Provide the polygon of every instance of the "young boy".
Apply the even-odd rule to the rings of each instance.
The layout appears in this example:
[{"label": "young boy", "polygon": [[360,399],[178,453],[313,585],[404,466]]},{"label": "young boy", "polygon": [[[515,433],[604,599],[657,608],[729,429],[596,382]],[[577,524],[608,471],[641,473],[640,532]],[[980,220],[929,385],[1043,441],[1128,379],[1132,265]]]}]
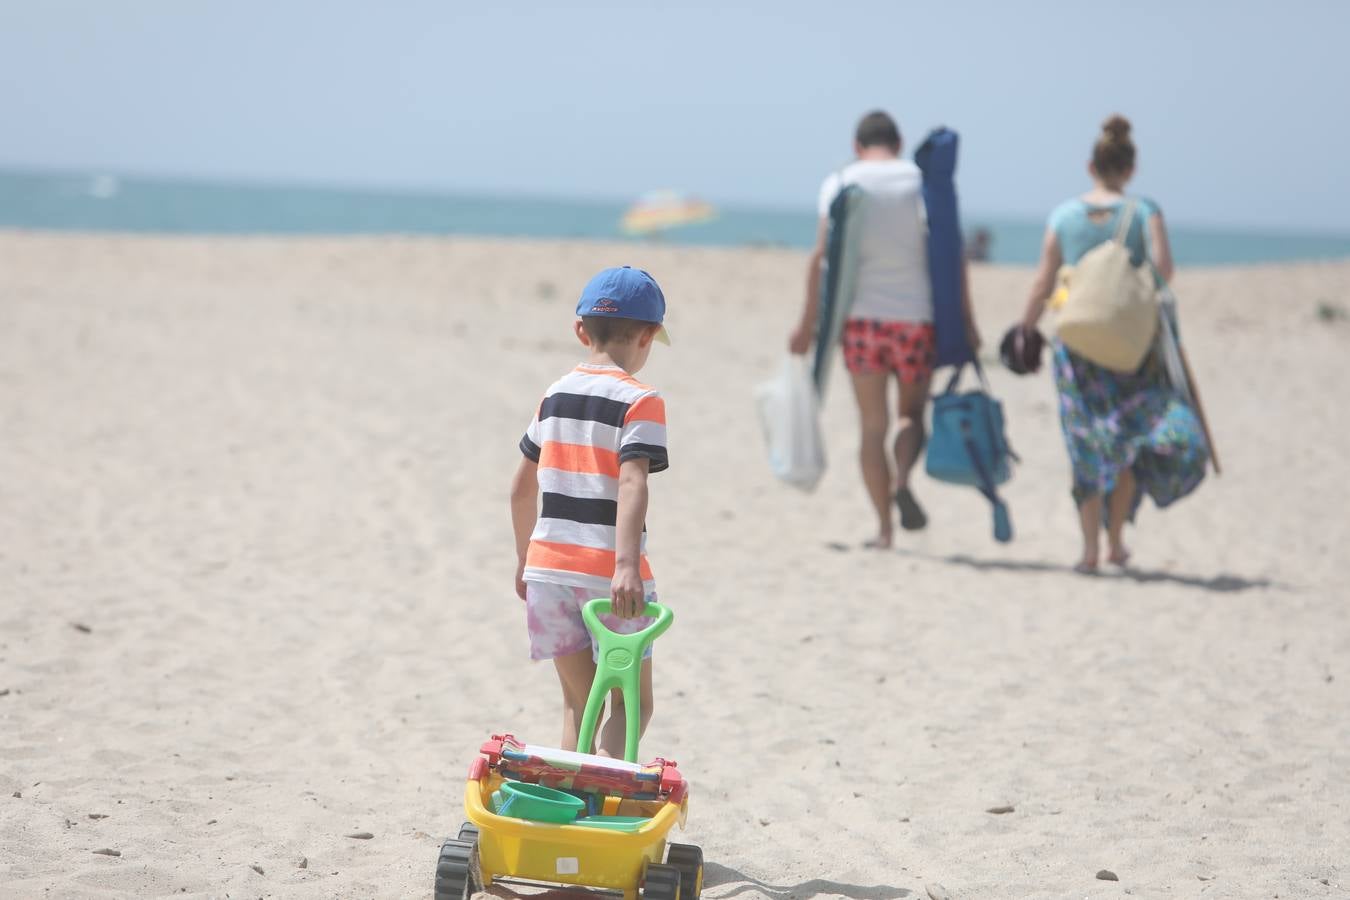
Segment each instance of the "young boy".
[{"label": "young boy", "polygon": [[[625,266],[601,271],[586,285],[576,308],[575,334],[588,353],[586,361],[551,385],[519,446],[524,456],[511,485],[511,510],[517,550],[516,593],[526,604],[532,659],[553,659],[563,693],[563,749],[577,749],[578,730],[596,668],[591,637],[581,617],[581,607],[593,597],[610,596],[615,614],[601,619],[614,631],[633,634],[651,622],[640,617],[646,603],[656,600],[655,585],[645,553],[648,474],[668,468],[664,402],[659,393],[632,377],[647,361],[653,341],[670,342],[662,325],[666,299],[653,278],[647,272]],[[623,758],[626,718],[618,691],[610,699],[610,713],[599,733],[599,754]],[[654,708],[650,654],[641,669],[641,726],[644,731]]]}]

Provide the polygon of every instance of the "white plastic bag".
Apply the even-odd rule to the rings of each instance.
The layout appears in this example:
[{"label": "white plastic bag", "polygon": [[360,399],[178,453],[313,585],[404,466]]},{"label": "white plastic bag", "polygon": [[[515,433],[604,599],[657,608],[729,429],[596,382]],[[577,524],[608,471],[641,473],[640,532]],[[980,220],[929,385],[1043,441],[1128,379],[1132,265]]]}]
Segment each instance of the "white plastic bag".
[{"label": "white plastic bag", "polygon": [[768,449],[770,466],[776,476],[790,485],[806,491],[813,490],[824,473],[826,465],[825,451],[819,423],[818,397],[809,373],[805,355],[788,355],[777,378],[758,385],[755,391],[755,401]]}]

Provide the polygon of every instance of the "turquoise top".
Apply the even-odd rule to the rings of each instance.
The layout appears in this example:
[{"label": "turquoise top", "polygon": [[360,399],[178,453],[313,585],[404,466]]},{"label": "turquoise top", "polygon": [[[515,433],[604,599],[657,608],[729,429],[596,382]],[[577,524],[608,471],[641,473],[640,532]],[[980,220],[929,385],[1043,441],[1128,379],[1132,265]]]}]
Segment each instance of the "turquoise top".
[{"label": "turquoise top", "polygon": [[[1112,239],[1115,234],[1124,203],[1120,200],[1106,205],[1090,204],[1077,197],[1061,204],[1049,215],[1048,226],[1057,236],[1064,264],[1075,265],[1083,255],[1099,244]],[[1133,264],[1140,265],[1147,255],[1145,223],[1159,212],[1158,207],[1150,200],[1135,196],[1137,205],[1134,218],[1126,236],[1126,243],[1130,250]],[[1113,210],[1113,215],[1094,223],[1089,213]]]}]

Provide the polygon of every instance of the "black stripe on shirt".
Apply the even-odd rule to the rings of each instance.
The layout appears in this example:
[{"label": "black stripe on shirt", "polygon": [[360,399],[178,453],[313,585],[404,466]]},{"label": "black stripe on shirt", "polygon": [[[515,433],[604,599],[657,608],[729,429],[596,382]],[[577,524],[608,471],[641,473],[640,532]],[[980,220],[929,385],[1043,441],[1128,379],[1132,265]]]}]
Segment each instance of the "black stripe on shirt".
[{"label": "black stripe on shirt", "polygon": [[542,492],[540,517],[567,520],[584,524],[603,525],[612,527],[616,526],[617,502],[612,500],[588,498],[577,498],[558,493]]},{"label": "black stripe on shirt", "polygon": [[620,463],[633,459],[645,458],[650,460],[649,472],[654,473],[663,471],[669,467],[668,458],[668,452],[666,446],[641,443],[627,443],[620,448],[619,459]]},{"label": "black stripe on shirt", "polygon": [[519,445],[520,450],[525,457],[536,463],[540,461],[541,451],[540,447],[531,440],[527,434],[521,438]]},{"label": "black stripe on shirt", "polygon": [[545,398],[541,405],[538,416],[541,421],[550,417],[555,417],[597,422],[619,428],[623,427],[630,404],[594,395],[563,393],[555,393]]}]

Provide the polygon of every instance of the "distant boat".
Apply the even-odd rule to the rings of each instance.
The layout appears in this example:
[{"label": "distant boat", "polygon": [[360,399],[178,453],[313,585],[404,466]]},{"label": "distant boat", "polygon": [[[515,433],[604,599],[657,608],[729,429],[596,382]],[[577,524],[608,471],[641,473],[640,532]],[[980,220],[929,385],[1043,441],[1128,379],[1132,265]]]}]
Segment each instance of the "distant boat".
[{"label": "distant boat", "polygon": [[120,181],[115,175],[101,174],[90,178],[87,188],[88,196],[98,199],[108,199],[116,195],[120,190]]},{"label": "distant boat", "polygon": [[658,234],[672,228],[710,221],[716,217],[716,210],[710,203],[672,190],[662,190],[644,194],[624,214],[621,220],[621,228],[626,234],[643,235]]}]

